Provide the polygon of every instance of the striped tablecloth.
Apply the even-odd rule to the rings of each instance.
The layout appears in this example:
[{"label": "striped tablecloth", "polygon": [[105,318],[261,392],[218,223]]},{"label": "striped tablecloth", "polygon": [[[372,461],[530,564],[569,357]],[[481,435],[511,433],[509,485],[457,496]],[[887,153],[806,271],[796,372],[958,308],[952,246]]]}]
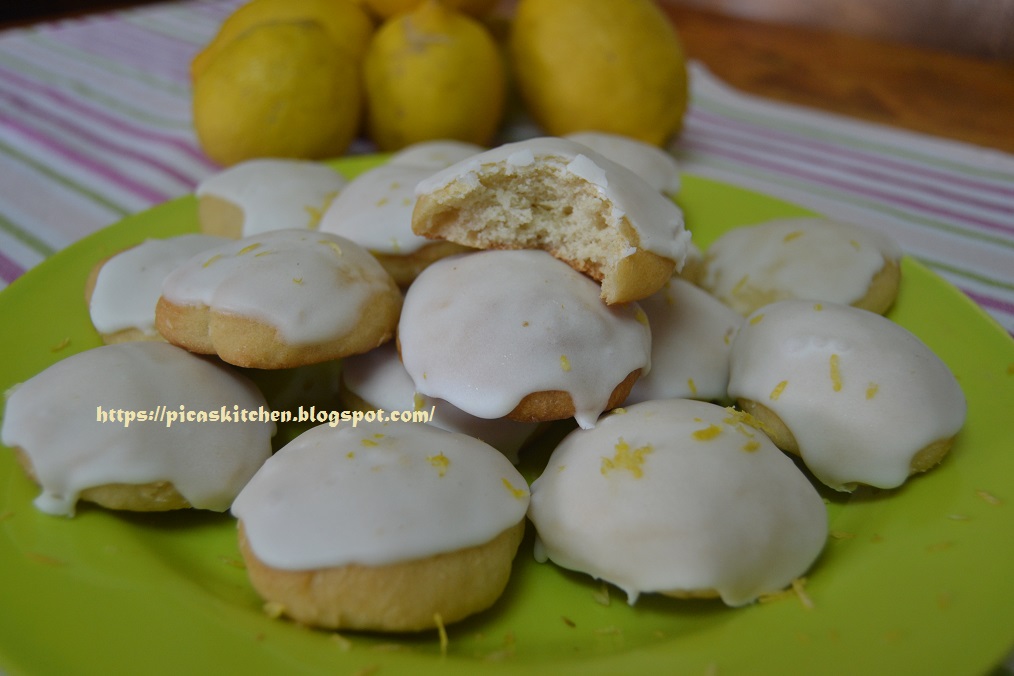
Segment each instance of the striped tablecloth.
[{"label": "striped tablecloth", "polygon": [[[0,32],[0,289],[53,252],[129,214],[190,191],[199,180],[217,170],[198,148],[191,126],[188,64],[195,51],[210,39],[222,19],[243,0],[199,0],[150,6]],[[725,86],[699,64],[692,65],[692,102],[684,132],[672,149],[687,171],[784,198],[833,217],[876,225],[896,237],[907,252],[956,285],[1014,334],[1014,155],[874,125],[744,95]],[[535,131],[522,125],[506,131],[509,138]],[[371,145],[360,141],[351,151],[368,153]]]}]

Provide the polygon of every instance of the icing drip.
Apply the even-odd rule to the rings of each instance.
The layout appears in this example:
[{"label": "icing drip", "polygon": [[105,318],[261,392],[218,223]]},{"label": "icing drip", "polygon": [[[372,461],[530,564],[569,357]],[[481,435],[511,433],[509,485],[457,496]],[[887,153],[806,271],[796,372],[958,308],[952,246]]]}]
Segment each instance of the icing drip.
[{"label": "icing drip", "polygon": [[814,562],[827,536],[826,510],[820,497],[803,473],[760,432],[740,422],[731,412],[717,405],[690,400],[670,399],[640,403],[603,417],[594,430],[577,430],[568,435],[553,452],[544,473],[533,483],[529,516],[538,531],[539,548],[536,554],[568,569],[580,571],[621,587],[632,605],[643,592],[687,592],[716,590],[727,605],[738,606],[753,602],[758,596],[785,588]]},{"label": "icing drip", "polygon": [[518,460],[518,452],[523,443],[534,433],[536,425],[505,419],[486,419],[473,416],[445,401],[424,396],[416,392],[414,383],[401,362],[393,341],[364,354],[346,358],[342,362],[342,378],[346,387],[372,407],[390,410],[435,410],[435,418],[429,423],[444,430],[463,433],[481,440],[500,450],[515,464]]},{"label": "icing drip", "polygon": [[[557,390],[570,393],[577,411],[575,418],[582,427],[591,427],[604,409],[614,388],[635,369],[648,369],[650,362],[650,330],[637,317],[638,305],[605,306],[600,299],[598,285],[545,252],[532,250],[476,252],[439,261],[426,269],[408,290],[398,330],[403,362],[419,393],[445,400],[468,413],[483,418],[501,418],[514,409],[524,396],[534,392]],[[561,368],[561,355],[565,355],[569,369]]]},{"label": "icing drip", "polygon": [[100,422],[98,407],[106,411],[140,411],[157,418],[158,411],[176,412],[182,407],[190,411],[259,410],[267,405],[262,395],[247,379],[222,366],[166,343],[142,342],[104,346],[70,356],[16,387],[8,396],[2,431],[3,444],[25,450],[43,490],[34,503],[42,512],[72,516],[81,490],[112,483],[139,484],[170,480],[193,507],[218,511],[227,510],[236,494],[270,454],[275,423],[191,422],[168,426],[163,422]]}]

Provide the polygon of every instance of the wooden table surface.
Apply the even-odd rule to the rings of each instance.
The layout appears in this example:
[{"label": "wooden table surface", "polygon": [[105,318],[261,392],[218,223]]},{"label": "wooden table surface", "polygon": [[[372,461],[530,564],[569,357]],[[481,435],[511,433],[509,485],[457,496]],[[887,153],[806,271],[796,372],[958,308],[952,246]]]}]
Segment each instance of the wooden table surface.
[{"label": "wooden table surface", "polygon": [[858,118],[1014,153],[1014,63],[987,59],[799,27],[747,21],[685,7],[666,5],[664,9],[673,20],[688,55],[704,63],[715,75],[739,90],[778,100],[804,105]]}]

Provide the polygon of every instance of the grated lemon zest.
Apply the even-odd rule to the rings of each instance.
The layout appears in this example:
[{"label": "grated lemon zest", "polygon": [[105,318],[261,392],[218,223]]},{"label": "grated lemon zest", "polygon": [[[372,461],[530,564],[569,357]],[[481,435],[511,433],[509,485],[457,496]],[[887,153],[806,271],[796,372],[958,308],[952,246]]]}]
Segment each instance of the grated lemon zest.
[{"label": "grated lemon zest", "polygon": [[712,424],[705,428],[695,431],[691,434],[695,440],[704,441],[715,439],[721,434],[722,430],[716,425]]},{"label": "grated lemon zest", "polygon": [[643,465],[645,461],[645,456],[654,450],[650,444],[632,450],[627,442],[620,438],[614,448],[616,452],[613,458],[602,457],[601,472],[604,476],[613,470],[624,469],[628,471],[636,478],[641,478],[643,474]]},{"label": "grated lemon zest", "polygon": [[450,459],[448,458],[441,452],[436,455],[427,457],[428,462],[435,468],[438,470],[438,475],[443,478],[450,464]]},{"label": "grated lemon zest", "polygon": [[832,382],[833,390],[836,392],[840,392],[842,388],[842,382],[840,368],[840,358],[838,354],[832,354],[830,357],[830,377]]}]

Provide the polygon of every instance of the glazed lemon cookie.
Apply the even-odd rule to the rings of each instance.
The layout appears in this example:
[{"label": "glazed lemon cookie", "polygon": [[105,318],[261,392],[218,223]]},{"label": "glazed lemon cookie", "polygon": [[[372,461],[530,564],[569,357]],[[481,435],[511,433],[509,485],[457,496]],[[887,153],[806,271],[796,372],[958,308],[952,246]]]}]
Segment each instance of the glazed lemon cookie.
[{"label": "glazed lemon cookie", "polygon": [[[415,188],[419,181],[431,175],[435,169],[411,163],[413,155],[409,155],[406,164],[391,163],[372,169],[354,178],[330,205],[320,222],[320,230],[348,238],[371,252],[401,287],[407,287],[424,268],[439,258],[465,251],[466,247],[448,241],[435,241],[415,234],[412,229],[412,214],[416,199]],[[423,163],[424,155],[417,161]]]},{"label": "glazed lemon cookie", "polygon": [[741,413],[705,402],[672,399],[639,403],[604,416],[594,430],[575,430],[555,448],[542,475],[532,483],[529,516],[537,531],[536,557],[614,584],[625,591],[632,605],[642,593],[655,592],[677,597],[720,597],[728,606],[741,606],[784,588],[806,572],[822,550],[828,533],[825,504],[805,475],[758,430],[749,426]]},{"label": "glazed lemon cookie", "polygon": [[150,239],[100,262],[93,269],[86,282],[85,295],[91,321],[106,344],[138,340],[162,340],[155,327],[155,307],[160,296],[163,280],[177,265],[204,250],[226,242],[225,238],[193,234],[161,239]]},{"label": "glazed lemon cookie", "polygon": [[634,384],[626,404],[653,399],[680,398],[720,401],[726,400],[729,371],[729,355],[733,339],[743,318],[711,295],[687,281],[677,277],[673,279],[660,291],[639,303],[647,316],[652,338],[651,370]]},{"label": "glazed lemon cookie", "polygon": [[858,483],[887,489],[901,485],[911,473],[929,470],[943,459],[964,422],[967,402],[952,372],[922,341],[901,326],[876,313],[840,304],[793,300],[771,304],[750,315],[736,336],[730,358],[729,395],[760,421],[779,448],[798,454],[815,477],[835,490],[852,491]]},{"label": "glazed lemon cookie", "polygon": [[449,166],[484,151],[484,147],[473,143],[451,139],[436,139],[438,140],[423,141],[404,147],[390,156],[388,163],[399,166],[410,166],[435,171]]},{"label": "glazed lemon cookie", "polygon": [[417,392],[414,384],[400,360],[396,347],[390,342],[367,353],[346,358],[342,362],[341,385],[342,398],[348,409],[366,411],[380,409],[401,411],[410,410],[435,413],[429,423],[439,428],[475,437],[501,451],[512,463],[517,464],[521,447],[534,435],[539,425],[506,419],[486,419],[473,416],[442,400],[425,396]]},{"label": "glazed lemon cookie", "polygon": [[403,298],[393,279],[364,248],[337,235],[300,230],[288,230],[263,233],[202,252],[176,268],[165,279],[156,309],[156,327],[168,341],[200,354],[215,354],[233,365],[258,368],[288,368],[344,357],[374,348],[392,338]]},{"label": "glazed lemon cookie", "polygon": [[[1,435],[3,444],[14,449],[29,476],[42,487],[34,505],[48,514],[72,516],[79,499],[112,509],[136,511],[162,511],[192,507],[216,511],[227,511],[238,492],[270,455],[274,422],[239,422],[242,412],[265,410],[265,399],[249,380],[220,364],[162,342],[135,342],[104,346],[78,353],[53,365],[8,392]],[[186,421],[187,411],[195,417]]]},{"label": "glazed lemon cookie", "polygon": [[541,250],[492,250],[445,258],[428,267],[408,290],[397,331],[401,358],[419,394],[442,399],[476,417],[537,422],[575,417],[581,427],[591,427],[602,412],[621,404],[638,376],[650,368],[650,336],[646,317],[636,303],[608,307],[600,300],[598,284]]},{"label": "glazed lemon cookie", "polygon": [[680,169],[675,157],[658,146],[623,135],[596,131],[586,131],[567,134],[563,138],[578,142],[613,161],[626,167],[638,175],[658,191],[671,196],[679,192],[680,184]]},{"label": "glazed lemon cookie", "polygon": [[799,298],[848,304],[882,314],[890,307],[896,297],[900,281],[900,248],[890,237],[866,227],[824,218],[794,218],[769,221],[728,231],[707,248],[699,282],[701,286],[745,316],[763,305],[780,300]]},{"label": "glazed lemon cookie", "polygon": [[578,143],[560,138],[538,138],[504,145],[479,154],[440,171],[419,183],[412,225],[415,233],[431,238],[444,239],[475,248],[543,249],[601,283],[601,296],[609,305],[643,298],[658,290],[682,266],[690,236],[684,228],[682,213],[676,205],[633,172]]},{"label": "glazed lemon cookie", "polygon": [[239,521],[240,546],[254,589],[297,622],[323,628],[404,632],[423,630],[457,621],[492,606],[504,591],[524,528],[530,492],[524,479],[502,454],[478,440],[422,424],[399,422],[315,427],[278,450],[241,492],[231,509]]},{"label": "glazed lemon cookie", "polygon": [[290,229],[314,229],[331,201],[345,186],[346,178],[322,162],[282,158],[260,158],[245,161],[227,168],[208,177],[198,184],[195,191],[198,202],[198,220],[202,232],[236,239],[273,230]]}]

